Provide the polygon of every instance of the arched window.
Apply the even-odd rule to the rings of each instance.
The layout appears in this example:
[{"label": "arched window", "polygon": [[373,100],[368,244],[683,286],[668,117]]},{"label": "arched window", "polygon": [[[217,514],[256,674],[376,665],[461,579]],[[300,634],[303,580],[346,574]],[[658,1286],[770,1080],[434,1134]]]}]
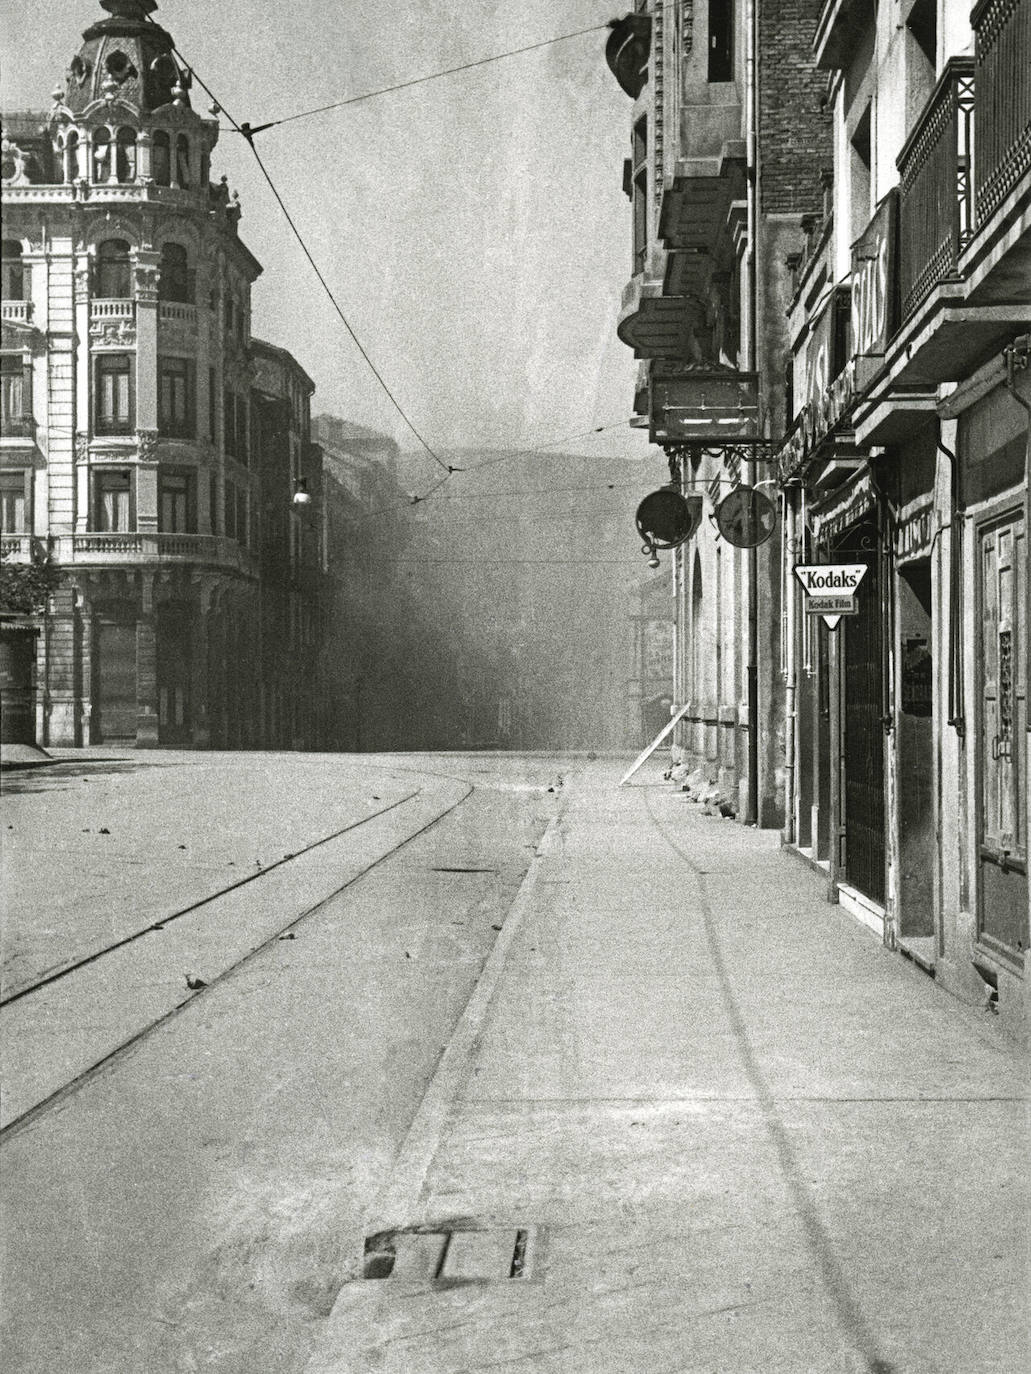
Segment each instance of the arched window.
[{"label": "arched window", "polygon": [[15,240],[3,240],[0,261],[2,261],[2,284],[0,284],[0,293],[5,300],[24,300],[24,279],[21,244]]},{"label": "arched window", "polygon": [[123,299],[132,296],[131,277],[130,246],[127,241],[120,239],[111,239],[101,243],[98,248],[96,264],[96,293],[98,297]]},{"label": "arched window", "polygon": [[180,244],[171,242],[163,245],[162,250],[159,285],[159,298],[166,301],[188,303],[193,301],[193,291],[192,274],[189,269],[187,250]]},{"label": "arched window", "polygon": [[78,160],[79,137],[77,131],[71,130],[65,142],[63,157],[64,177],[65,183],[71,183],[79,177]]},{"label": "arched window", "polygon": [[152,177],[155,184],[161,186],[171,186],[171,147],[169,134],[164,131],[156,131],[153,135],[152,141],[151,166]]},{"label": "arched window", "polygon": [[190,169],[190,157],[189,142],[185,134],[179,134],[176,141],[176,176],[177,184],[181,187],[187,187],[191,184]]},{"label": "arched window", "polygon": [[123,183],[135,181],[137,160],[136,135],[135,130],[128,128],[124,128],[118,131],[116,151],[116,174],[118,182]]},{"label": "arched window", "polygon": [[108,181],[110,173],[110,164],[111,148],[110,137],[107,129],[100,128],[93,133],[93,168],[92,179],[95,184],[102,184]]}]

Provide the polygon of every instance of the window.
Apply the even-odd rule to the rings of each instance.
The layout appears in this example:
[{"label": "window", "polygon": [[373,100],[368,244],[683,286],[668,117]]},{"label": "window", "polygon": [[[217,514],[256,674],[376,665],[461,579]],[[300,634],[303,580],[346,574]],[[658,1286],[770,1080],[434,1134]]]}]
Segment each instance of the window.
[{"label": "window", "polygon": [[76,180],[79,175],[78,157],[79,141],[78,133],[73,130],[67,136],[64,151],[64,178],[66,182],[70,183]]},{"label": "window", "polygon": [[97,470],[94,475],[94,528],[101,532],[131,532],[131,474],[125,470]]},{"label": "window", "polygon": [[2,262],[2,285],[0,285],[0,293],[5,300],[22,300],[24,296],[24,276],[21,244],[15,240],[3,240],[0,252],[0,262]]},{"label": "window", "polygon": [[125,183],[134,181],[136,177],[137,161],[137,143],[135,130],[128,128],[122,128],[117,135],[115,167],[117,182]]},{"label": "window", "polygon": [[95,282],[97,296],[104,299],[127,298],[132,295],[130,249],[129,243],[121,239],[112,239],[101,242],[97,251]]},{"label": "window", "polygon": [[235,519],[236,537],[241,544],[248,544],[248,494],[245,489],[237,487],[236,492],[236,515]]},{"label": "window", "polygon": [[0,473],[0,530],[6,534],[24,534],[29,532],[28,511],[26,496],[26,475],[24,471]]},{"label": "window", "polygon": [[97,354],[95,361],[95,431],[99,434],[129,434],[133,427],[133,387],[130,354]]},{"label": "window", "polygon": [[225,328],[227,332],[232,332],[234,323],[234,309],[232,297],[227,293],[225,297],[224,306],[224,314]]},{"label": "window", "polygon": [[25,360],[21,354],[0,354],[0,405],[4,432],[15,432],[26,419],[31,418],[30,390],[27,384]]},{"label": "window", "polygon": [[227,480],[224,485],[224,533],[227,538],[237,539],[237,514],[236,491],[234,484]]},{"label": "window", "polygon": [[193,273],[189,270],[187,249],[177,243],[165,243],[162,248],[159,284],[159,298],[166,301],[188,303],[193,302],[194,292]]},{"label": "window", "polygon": [[101,184],[108,182],[110,171],[111,146],[109,132],[105,129],[99,129],[94,132],[92,141],[93,163],[93,170],[92,179],[94,183]]},{"label": "window", "polygon": [[159,358],[158,371],[158,390],[159,432],[164,435],[183,438],[194,437],[195,432],[194,413],[194,365],[188,358]]},{"label": "window", "polygon": [[208,376],[208,439],[213,444],[217,442],[217,413],[216,390],[216,373],[214,367],[209,367]]},{"label": "window", "polygon": [[203,187],[209,185],[210,169],[210,161],[208,151],[201,152],[200,167],[200,185]]},{"label": "window", "polygon": [[633,135],[632,179],[631,195],[633,206],[633,275],[641,274],[645,268],[648,244],[648,202],[647,187],[648,179],[647,160],[648,140],[647,119],[643,118],[634,126]]},{"label": "window", "polygon": [[190,167],[190,154],[188,138],[183,134],[179,134],[176,141],[176,180],[179,187],[187,188],[191,185]]},{"label": "window", "polygon": [[209,520],[211,533],[216,536],[219,532],[218,509],[218,485],[216,475],[212,471],[209,475]]},{"label": "window", "polygon": [[192,473],[162,471],[159,477],[159,531],[165,533],[195,533],[196,529],[195,479]]},{"label": "window", "polygon": [[237,460],[247,466],[249,458],[249,440],[248,405],[245,398],[238,396],[236,400],[236,434],[234,451]]},{"label": "window", "polygon": [[872,186],[871,171],[872,158],[871,139],[871,111],[868,105],[855,127],[850,145],[851,237],[853,241],[864,232],[870,219]]},{"label": "window", "polygon": [[171,186],[171,147],[169,134],[164,131],[156,131],[152,139],[151,166],[152,179],[157,186]]},{"label": "window", "polygon": [[223,388],[223,444],[224,452],[230,456],[236,456],[236,395],[228,388]]},{"label": "window", "polygon": [[708,23],[709,39],[707,80],[711,83],[733,81],[735,5],[732,0],[708,0]]}]

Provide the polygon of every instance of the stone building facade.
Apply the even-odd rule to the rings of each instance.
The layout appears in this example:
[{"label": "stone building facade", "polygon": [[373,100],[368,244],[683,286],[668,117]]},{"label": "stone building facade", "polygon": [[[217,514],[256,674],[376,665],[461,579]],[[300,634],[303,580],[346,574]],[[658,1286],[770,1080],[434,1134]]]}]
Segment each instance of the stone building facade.
[{"label": "stone building facade", "polygon": [[190,103],[190,74],[176,62],[171,36],[151,19],[153,0],[100,0],[106,13],[88,28],[46,115],[5,118],[3,160],[3,437],[0,441],[4,558],[22,562],[49,557],[68,574],[42,618],[36,657],[38,742],[240,747],[262,743],[265,728],[260,677],[263,484],[272,480],[258,462],[250,291],[262,268],[238,235],[240,208],[224,182],[211,180],[211,156],[218,138],[218,119],[202,117]]},{"label": "stone building facade", "polygon": [[[804,225],[823,200],[822,171],[831,165],[830,129],[810,51],[816,0],[638,0],[631,12],[613,25],[606,59],[632,101],[630,155],[624,166],[624,187],[631,201],[632,261],[616,332],[641,361],[635,408],[653,440],[667,453],[671,486],[701,505],[703,514],[694,534],[671,554],[677,644],[672,688],[673,710],[684,713],[675,735],[675,753],[691,768],[701,770],[740,819],[769,826],[781,823],[784,797],[784,713],[779,685],[781,601],[780,530],[771,457],[785,420],[784,367],[790,285],[785,260],[804,240]],[[728,498],[749,516],[735,541],[716,521]]]},{"label": "stone building facade", "polygon": [[[962,997],[995,1007],[1013,1033],[1027,1037],[1031,1007],[1026,968],[1028,941],[1028,461],[1031,396],[1031,0],[903,0],[876,6],[827,0],[811,33],[834,119],[834,165],[823,215],[809,222],[805,250],[791,261],[789,430],[777,458],[787,509],[785,686],[792,731],[787,838],[827,872],[831,897]],[[794,563],[854,565],[864,568],[853,610],[832,630],[806,611],[805,593],[791,573]]]}]

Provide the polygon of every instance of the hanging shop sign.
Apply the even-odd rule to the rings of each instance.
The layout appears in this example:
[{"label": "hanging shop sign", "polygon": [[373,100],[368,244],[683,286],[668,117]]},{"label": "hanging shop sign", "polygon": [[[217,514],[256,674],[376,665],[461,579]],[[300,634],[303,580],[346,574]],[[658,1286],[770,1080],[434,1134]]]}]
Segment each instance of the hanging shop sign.
[{"label": "hanging shop sign", "polygon": [[928,494],[910,503],[899,512],[895,540],[895,559],[900,565],[930,556],[934,535],[934,509],[932,496]]},{"label": "hanging shop sign", "polygon": [[843,615],[858,614],[857,590],[867,570],[867,564],[834,564],[794,565],[794,572],[806,596],[806,614],[821,615],[829,629],[834,629]]},{"label": "hanging shop sign", "polygon": [[866,229],[852,247],[851,349],[857,360],[860,386],[865,386],[881,365],[889,342],[896,330],[898,319],[897,254],[898,212],[898,190],[894,187],[879,205]]},{"label": "hanging shop sign", "polygon": [[776,507],[765,493],[750,486],[738,486],[722,500],[716,510],[716,520],[720,533],[728,543],[741,548],[753,548],[759,546],[771,537],[776,526],[777,516]]},{"label": "hanging shop sign", "polygon": [[650,371],[650,439],[652,443],[697,443],[714,446],[755,441],[759,435],[758,374],[713,364],[699,365],[654,359]]},{"label": "hanging shop sign", "polygon": [[701,520],[702,498],[700,494],[683,495],[671,487],[664,487],[646,496],[638,506],[635,519],[638,531],[650,548],[674,548],[685,542],[696,530]]}]

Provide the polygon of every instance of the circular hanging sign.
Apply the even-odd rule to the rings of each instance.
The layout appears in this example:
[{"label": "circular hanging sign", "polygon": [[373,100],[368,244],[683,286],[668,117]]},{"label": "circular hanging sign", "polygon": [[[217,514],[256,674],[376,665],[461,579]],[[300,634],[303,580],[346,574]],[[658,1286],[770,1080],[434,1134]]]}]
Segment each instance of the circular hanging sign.
[{"label": "circular hanging sign", "polygon": [[732,545],[742,548],[752,548],[762,544],[771,537],[776,526],[777,514],[773,502],[762,492],[753,487],[738,486],[716,508],[716,522],[722,536]]},{"label": "circular hanging sign", "polygon": [[701,510],[700,498],[691,501],[672,488],[663,488],[651,493],[642,500],[636,512],[636,525],[641,536],[654,548],[674,548],[685,542],[694,532],[700,520]]}]

